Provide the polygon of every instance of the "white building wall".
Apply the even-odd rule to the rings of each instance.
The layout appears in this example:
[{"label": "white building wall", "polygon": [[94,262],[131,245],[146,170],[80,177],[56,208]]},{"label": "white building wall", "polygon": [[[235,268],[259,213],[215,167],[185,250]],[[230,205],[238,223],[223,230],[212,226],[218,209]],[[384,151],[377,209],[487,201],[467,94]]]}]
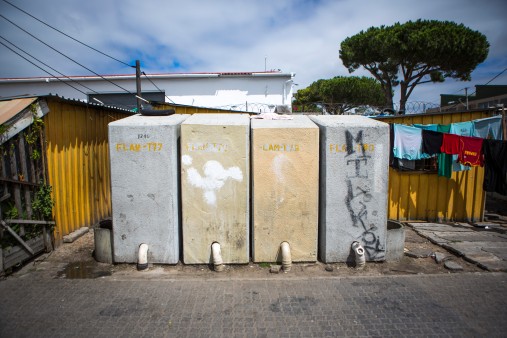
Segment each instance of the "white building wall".
[{"label": "white building wall", "polygon": [[[243,73],[239,75],[228,75],[228,73],[172,74],[149,75],[151,82],[143,76],[141,83],[143,93],[158,91],[157,87],[164,91],[166,96],[166,102],[173,102],[179,104],[217,108],[254,111],[266,111],[266,107],[271,106],[286,105],[290,106],[292,99],[295,73],[261,72],[259,73]],[[104,76],[109,82],[96,76],[90,77],[72,77],[72,81],[66,78],[61,81],[54,78],[40,78],[0,79],[0,97],[35,96],[51,94],[86,101],[88,94],[105,93],[127,93],[123,88],[132,93],[136,92],[135,75],[119,75],[117,76]],[[76,87],[79,91],[66,84]]]}]

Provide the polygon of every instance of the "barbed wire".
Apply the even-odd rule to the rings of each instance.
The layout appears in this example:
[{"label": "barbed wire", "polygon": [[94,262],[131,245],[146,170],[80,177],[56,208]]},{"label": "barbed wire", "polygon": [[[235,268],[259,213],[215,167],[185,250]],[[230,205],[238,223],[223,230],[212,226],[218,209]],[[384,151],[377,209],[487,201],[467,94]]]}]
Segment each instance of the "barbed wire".
[{"label": "barbed wire", "polygon": [[391,114],[415,114],[424,113],[430,109],[439,108],[440,104],[431,102],[417,101],[413,101],[405,103],[405,109],[402,113],[399,108],[399,104],[393,104],[393,107],[381,106],[376,106],[361,104],[356,104],[352,105],[349,103],[330,103],[320,102],[306,103],[302,105],[293,104],[293,113],[304,112],[308,113],[335,114],[351,114],[368,115]]},{"label": "barbed wire", "polygon": [[[298,104],[292,104],[292,113],[308,113],[327,114],[338,115],[342,114],[349,115],[351,114],[362,115],[399,114],[404,112],[399,111],[399,104],[394,104],[393,108],[385,106],[374,106],[362,104],[339,103],[313,102],[312,103]],[[274,112],[278,106],[274,104],[245,102],[245,103],[232,104],[213,107],[212,108],[227,110],[241,111],[258,113],[269,112]],[[419,101],[406,102],[404,114],[414,114],[425,113],[427,110],[441,107],[438,103]]]}]

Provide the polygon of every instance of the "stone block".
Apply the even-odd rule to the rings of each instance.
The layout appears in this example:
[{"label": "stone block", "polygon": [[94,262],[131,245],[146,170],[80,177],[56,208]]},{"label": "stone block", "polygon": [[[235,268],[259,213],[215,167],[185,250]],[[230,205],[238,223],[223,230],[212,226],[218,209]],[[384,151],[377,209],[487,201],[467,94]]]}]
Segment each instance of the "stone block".
[{"label": "stone block", "polygon": [[318,196],[319,134],[317,126],[306,116],[293,116],[293,120],[264,120],[256,119],[252,120],[252,191],[253,252],[252,257],[255,262],[281,262],[280,244],[284,241],[289,242],[292,261],[317,261]]},{"label": "stone block", "polygon": [[179,199],[178,142],[180,134],[180,124],[190,115],[154,116],[136,115],[109,123],[109,142],[111,169],[112,208],[113,230],[113,256],[114,262],[136,263],[139,245],[145,242],[148,246],[148,263],[176,264],[179,259],[180,246],[179,239],[180,218],[179,211]]},{"label": "stone block", "polygon": [[249,262],[249,228],[250,150],[250,118],[248,114],[195,114],[182,124],[181,151],[182,218],[183,244],[183,261],[187,264],[209,264],[211,257],[211,245],[215,242],[219,243],[224,264]]},{"label": "stone block", "polygon": [[311,116],[312,121],[318,125],[320,130],[320,199],[319,254],[323,263],[352,261],[351,244],[356,240],[365,248],[366,261],[381,261],[385,259],[386,247],[388,189],[389,129],[388,124],[360,116]]}]

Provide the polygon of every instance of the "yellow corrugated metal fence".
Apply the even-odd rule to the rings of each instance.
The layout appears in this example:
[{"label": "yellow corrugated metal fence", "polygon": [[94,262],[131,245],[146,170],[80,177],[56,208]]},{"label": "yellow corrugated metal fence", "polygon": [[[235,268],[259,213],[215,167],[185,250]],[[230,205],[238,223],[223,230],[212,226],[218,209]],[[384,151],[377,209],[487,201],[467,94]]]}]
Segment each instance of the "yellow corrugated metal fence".
[{"label": "yellow corrugated metal fence", "polygon": [[210,114],[237,113],[244,114],[249,112],[241,111],[229,110],[214,108],[191,106],[175,104],[167,103],[160,103],[153,107],[157,110],[174,109],[176,114]]},{"label": "yellow corrugated metal fence", "polygon": [[111,216],[110,171],[108,145],[108,123],[127,116],[124,114],[94,106],[87,106],[48,98],[49,113],[44,117],[48,173],[49,183],[53,189],[53,196],[55,201],[54,216],[56,223],[55,234],[55,241],[58,245],[62,240],[63,236],[84,226],[91,226],[103,218]]},{"label": "yellow corrugated metal fence", "polygon": [[[485,194],[482,187],[484,176],[484,167],[473,167],[468,171],[453,172],[451,178],[441,177],[434,173],[408,172],[398,171],[392,168],[389,169],[389,196],[388,215],[389,219],[406,220],[452,221],[477,221],[482,220],[485,200]],[[377,119],[383,122],[403,124],[407,125],[414,124],[446,124],[469,121],[492,116],[489,112],[460,112],[454,113],[429,114],[412,116],[408,115]]]}]

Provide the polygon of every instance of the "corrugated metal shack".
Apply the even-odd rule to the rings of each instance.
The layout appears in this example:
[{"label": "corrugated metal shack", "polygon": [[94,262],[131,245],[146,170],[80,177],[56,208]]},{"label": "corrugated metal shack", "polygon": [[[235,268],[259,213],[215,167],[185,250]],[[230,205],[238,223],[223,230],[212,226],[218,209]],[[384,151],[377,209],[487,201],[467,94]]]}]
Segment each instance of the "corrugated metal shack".
[{"label": "corrugated metal shack", "polygon": [[[418,171],[408,172],[398,171],[390,167],[389,172],[389,194],[388,217],[392,219],[403,220],[442,221],[461,221],[474,222],[483,220],[486,194],[483,190],[484,167],[473,167],[468,171],[461,171],[453,172],[451,178],[441,177],[435,172],[422,172]],[[406,125],[417,124],[448,124],[469,121],[493,116],[497,113],[495,109],[484,109],[482,110],[447,113],[436,113],[382,117],[376,117],[379,121]]]},{"label": "corrugated metal shack", "polygon": [[[107,126],[109,122],[126,117],[133,113],[115,108],[66,99],[56,96],[45,96],[37,98],[17,99],[2,101],[0,107],[3,127],[2,134],[3,151],[2,162],[2,187],[6,193],[28,185],[26,181],[29,175],[25,175],[12,164],[21,163],[20,159],[29,156],[24,154],[22,145],[26,143],[26,135],[33,128],[35,120],[39,123],[41,155],[39,168],[40,173],[29,182],[37,187],[41,184],[51,185],[53,201],[54,238],[57,247],[62,241],[63,236],[84,226],[91,226],[100,220],[111,215],[111,199]],[[34,188],[20,199],[12,195],[3,201],[4,205],[14,205],[18,210],[19,218],[32,218],[27,212],[27,199],[33,199]],[[32,166],[28,164],[28,170],[32,170]],[[1,215],[5,217],[5,209]]]}]

